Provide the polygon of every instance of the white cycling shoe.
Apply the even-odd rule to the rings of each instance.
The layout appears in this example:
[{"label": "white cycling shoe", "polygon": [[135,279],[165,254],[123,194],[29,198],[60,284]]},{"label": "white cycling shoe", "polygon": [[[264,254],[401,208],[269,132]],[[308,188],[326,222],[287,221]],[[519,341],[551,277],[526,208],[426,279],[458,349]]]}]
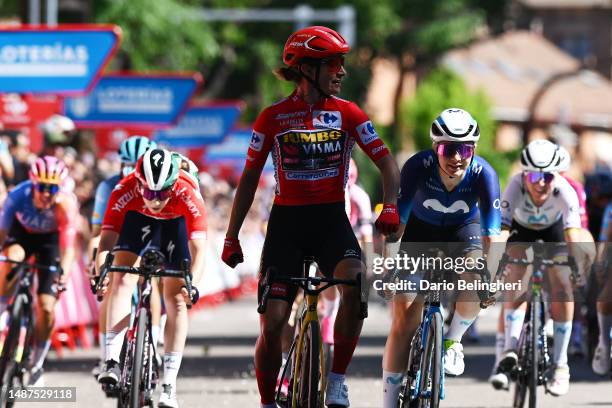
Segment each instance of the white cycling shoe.
[{"label": "white cycling shoe", "polygon": [[551,379],[549,380],[547,389],[550,394],[554,396],[561,396],[567,394],[569,390],[570,371],[568,365],[560,366],[555,368]]},{"label": "white cycling shoe", "polygon": [[161,408],[178,408],[179,406],[176,395],[175,387],[169,384],[162,384],[162,392],[159,400],[158,407]]},{"label": "white cycling shoe", "polygon": [[325,399],[325,406],[344,407],[349,407],[350,405],[348,395],[348,388],[346,384],[342,381],[332,381],[328,380],[326,388]]},{"label": "white cycling shoe", "polygon": [[456,376],[463,374],[465,367],[463,349],[461,343],[457,342],[451,344],[445,352],[444,361],[444,365],[445,373],[449,375]]},{"label": "white cycling shoe", "polygon": [[594,356],[592,362],[592,369],[594,373],[601,376],[605,376],[609,374],[611,367],[610,349],[605,349],[599,345],[598,345],[595,351]]}]

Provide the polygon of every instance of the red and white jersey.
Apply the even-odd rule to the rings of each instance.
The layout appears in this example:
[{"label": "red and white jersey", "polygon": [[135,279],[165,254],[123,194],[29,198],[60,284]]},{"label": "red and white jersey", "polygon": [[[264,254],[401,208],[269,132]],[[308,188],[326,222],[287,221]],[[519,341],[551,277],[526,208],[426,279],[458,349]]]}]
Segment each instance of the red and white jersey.
[{"label": "red and white jersey", "polygon": [[344,201],[344,190],[348,177],[349,162],[355,141],[374,162],[390,153],[377,134],[372,123],[364,112],[354,103],[335,97],[326,98],[311,106],[294,92],[291,96],[265,109],[256,120],[254,127],[246,163],[246,168],[263,168],[269,152],[271,152],[275,169],[276,187],[275,203],[282,205],[302,205],[339,202]]},{"label": "red and white jersey", "polygon": [[102,230],[109,230],[119,233],[123,225],[126,214],[130,211],[135,211],[152,218],[161,219],[173,219],[181,217],[185,218],[188,236],[189,240],[201,238],[206,238],[207,226],[207,220],[204,201],[200,193],[199,188],[186,173],[180,171],[179,179],[175,183],[172,196],[164,208],[158,213],[151,212],[145,205],[138,186],[138,182],[134,172],[122,179],[116,186],[111,194],[102,225]]}]

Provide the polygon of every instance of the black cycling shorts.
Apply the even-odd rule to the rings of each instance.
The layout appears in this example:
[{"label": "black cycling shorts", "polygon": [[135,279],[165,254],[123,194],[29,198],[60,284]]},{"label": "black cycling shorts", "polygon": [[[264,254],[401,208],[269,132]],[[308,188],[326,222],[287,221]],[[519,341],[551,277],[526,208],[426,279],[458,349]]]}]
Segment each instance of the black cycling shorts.
[{"label": "black cycling shorts", "polygon": [[[57,231],[48,233],[29,233],[15,217],[12,223],[7,239],[5,242],[3,249],[15,244],[20,245],[25,251],[25,260],[34,255],[36,263],[47,266],[55,265],[60,256],[59,245],[59,235]],[[37,272],[38,278],[38,284],[37,293],[42,294],[57,295],[57,281],[59,276],[57,271],[41,270]]]},{"label": "black cycling shorts", "polygon": [[[361,260],[361,249],[352,229],[345,210],[345,203],[337,203],[295,206],[273,205],[270,215],[261,259],[260,270],[259,300],[263,291],[262,280],[265,272],[270,268],[274,268],[276,277],[303,277],[303,257],[312,255],[324,276],[331,277],[338,263],[345,259],[352,258]],[[292,303],[297,293],[298,286],[280,283],[274,283],[269,298],[281,299]]]},{"label": "black cycling shorts", "polygon": [[564,228],[562,218],[547,228],[540,230],[535,230],[527,228],[518,223],[513,219],[508,240],[508,243],[528,243],[541,242],[545,243],[544,247],[546,251],[546,256],[550,258],[567,255],[568,251],[565,241]]},{"label": "black cycling shorts", "polygon": [[185,219],[182,217],[165,220],[152,218],[135,211],[128,211],[125,217],[118,241],[115,247],[116,250],[125,250],[136,254],[140,256],[147,248],[154,248],[160,250],[166,256],[166,266],[173,269],[181,269],[181,264],[183,259],[191,259],[189,251]]},{"label": "black cycling shorts", "polygon": [[[476,218],[463,224],[443,226],[439,226],[428,223],[411,214],[406,224],[404,233],[401,240],[403,242],[417,242],[440,243],[440,246],[445,246],[445,248],[438,248],[442,250],[451,249],[451,253],[445,254],[449,256],[460,256],[469,251],[482,249],[481,233],[480,219]],[[457,245],[442,245],[449,243],[460,243]]]}]

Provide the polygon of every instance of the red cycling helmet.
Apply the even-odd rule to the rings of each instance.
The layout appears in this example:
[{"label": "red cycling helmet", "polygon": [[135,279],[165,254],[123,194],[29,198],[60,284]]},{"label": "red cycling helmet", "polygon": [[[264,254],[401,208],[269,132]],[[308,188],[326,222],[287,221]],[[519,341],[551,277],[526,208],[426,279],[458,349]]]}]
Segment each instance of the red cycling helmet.
[{"label": "red cycling helmet", "polygon": [[311,26],[297,31],[289,37],[284,47],[283,58],[284,63],[289,66],[296,66],[303,58],[321,59],[340,54],[345,54],[350,51],[350,47],[344,38],[337,32],[329,28],[322,26]]}]

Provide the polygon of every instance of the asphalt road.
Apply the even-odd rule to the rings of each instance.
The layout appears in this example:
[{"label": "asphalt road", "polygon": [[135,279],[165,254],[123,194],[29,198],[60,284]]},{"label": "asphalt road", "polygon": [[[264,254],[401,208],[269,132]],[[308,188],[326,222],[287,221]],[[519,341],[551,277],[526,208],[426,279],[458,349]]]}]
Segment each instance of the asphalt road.
[{"label": "asphalt road", "polygon": [[[217,307],[203,310],[192,316],[189,336],[177,387],[181,407],[259,407],[259,401],[253,367],[253,351],[258,329],[258,317],[254,298],[246,298]],[[442,407],[510,407],[512,393],[493,390],[487,382],[493,360],[494,329],[497,310],[493,309],[480,317],[478,325],[481,341],[477,344],[465,343],[466,371],[462,377],[448,379],[446,385],[446,398],[442,403]],[[352,408],[381,407],[381,357],[389,324],[388,310],[379,303],[371,303],[369,316],[364,327],[364,332],[348,374],[348,383]],[[23,403],[16,406],[105,408],[117,406],[113,400],[106,399],[89,373],[97,356],[97,348],[66,353],[63,359],[57,359],[52,351],[46,366],[46,386],[72,386],[77,388],[77,403]],[[572,376],[572,385],[568,396],[557,398],[542,393],[542,407],[612,407],[612,382],[593,375],[585,360],[575,360],[571,362]]]}]

